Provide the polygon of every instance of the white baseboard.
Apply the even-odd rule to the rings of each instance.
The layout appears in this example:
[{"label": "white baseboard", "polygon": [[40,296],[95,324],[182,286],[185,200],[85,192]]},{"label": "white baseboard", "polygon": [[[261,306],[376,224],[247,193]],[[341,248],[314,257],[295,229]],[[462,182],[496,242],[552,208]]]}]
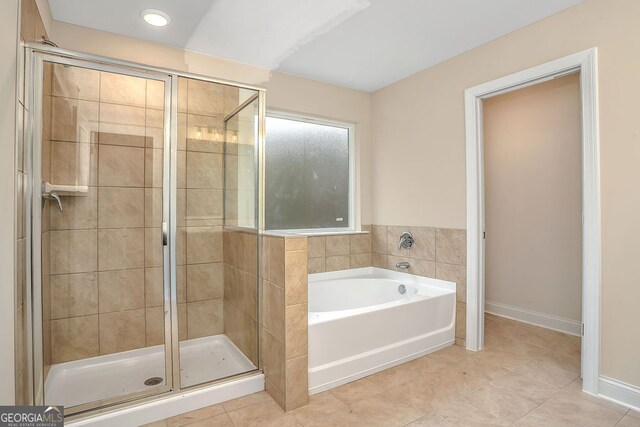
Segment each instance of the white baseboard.
[{"label": "white baseboard", "polygon": [[581,336],[581,323],[578,321],[529,310],[497,303],[485,301],[485,312],[499,316],[508,318],[554,330],[572,335]]},{"label": "white baseboard", "polygon": [[599,396],[606,399],[627,407],[636,411],[640,411],[640,388],[612,379],[606,377],[600,376],[598,388]]}]

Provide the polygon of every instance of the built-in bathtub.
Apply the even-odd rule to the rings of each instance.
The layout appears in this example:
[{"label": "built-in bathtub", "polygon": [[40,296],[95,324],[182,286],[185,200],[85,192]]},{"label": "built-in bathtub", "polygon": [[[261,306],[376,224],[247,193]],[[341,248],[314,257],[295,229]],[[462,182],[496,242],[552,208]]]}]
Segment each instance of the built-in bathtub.
[{"label": "built-in bathtub", "polygon": [[318,393],[433,352],[455,343],[456,283],[370,267],[309,275],[309,326],[308,330],[309,384],[309,394]]}]

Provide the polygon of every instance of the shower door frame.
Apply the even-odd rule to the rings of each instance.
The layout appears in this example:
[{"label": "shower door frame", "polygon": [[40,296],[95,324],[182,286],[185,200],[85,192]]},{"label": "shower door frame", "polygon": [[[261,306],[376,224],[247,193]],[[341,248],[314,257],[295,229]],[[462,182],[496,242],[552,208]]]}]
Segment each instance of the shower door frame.
[{"label": "shower door frame", "polygon": [[[164,104],[163,179],[162,197],[163,203],[163,219],[161,228],[163,233],[170,221],[169,176],[171,113],[170,109],[171,101],[172,80],[170,75],[156,72],[146,72],[138,69],[113,66],[109,64],[54,54],[30,48],[27,54],[30,68],[32,72],[27,94],[31,108],[29,128],[32,136],[28,156],[28,163],[30,180],[29,184],[31,201],[30,206],[31,260],[42,260],[41,236],[42,232],[42,205],[40,188],[42,180],[42,106],[44,79],[44,63],[57,64],[159,81],[164,83]],[[163,273],[164,349],[165,384],[143,390],[75,406],[64,410],[69,415],[135,399],[159,394],[171,391],[174,387],[173,377],[174,365],[172,358],[173,346],[171,304],[171,296],[174,292],[170,282],[172,244],[170,240],[163,240]],[[41,262],[31,262],[31,284],[30,293],[32,345],[33,399],[35,404],[44,404],[44,364],[42,302],[42,275]]]},{"label": "shower door frame", "polygon": [[[256,232],[260,235],[263,229],[264,153],[266,106],[266,89],[262,87],[191,73],[72,51],[38,43],[24,43],[25,100],[31,108],[25,115],[25,154],[30,178],[27,193],[29,204],[25,209],[27,236],[27,308],[27,369],[30,379],[29,383],[32,404],[43,404],[44,394],[44,367],[42,342],[41,249],[41,237],[41,193],[42,171],[41,167],[43,71],[44,61],[162,81],[165,85],[164,112],[163,179],[163,237],[168,243],[163,247],[165,330],[165,367],[167,384],[152,389],[76,406],[72,408],[65,408],[66,415],[74,415],[73,419],[97,415],[149,401],[183,393],[187,390],[198,390],[255,375],[261,375],[262,368],[258,357],[258,367],[254,370],[188,387],[182,388],[180,378],[180,355],[178,330],[177,271],[176,249],[177,235],[177,163],[178,141],[178,81],[180,77],[256,91],[259,102],[257,141],[258,164],[256,208],[258,212]],[[261,333],[258,327],[257,340],[259,349]],[[257,260],[259,265],[261,253],[258,249]],[[38,378],[33,374],[39,370]]]}]

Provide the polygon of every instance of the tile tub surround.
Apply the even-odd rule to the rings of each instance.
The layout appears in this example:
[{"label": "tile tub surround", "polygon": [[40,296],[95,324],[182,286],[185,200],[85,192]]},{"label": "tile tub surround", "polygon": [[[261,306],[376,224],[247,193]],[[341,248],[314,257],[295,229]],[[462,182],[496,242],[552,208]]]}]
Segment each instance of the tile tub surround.
[{"label": "tile tub surround", "polygon": [[[487,346],[485,350],[475,353],[458,346],[453,346],[427,356],[311,397],[307,406],[285,413],[265,391],[149,424],[154,427],[193,425],[227,425],[231,426],[262,425],[319,426],[350,425],[418,426],[425,425],[504,425],[527,426],[556,425],[605,426],[640,426],[640,414],[611,402],[582,393],[579,375],[580,343],[579,338],[487,314],[486,319]],[[525,335],[535,339],[529,343],[520,340]]]},{"label": "tile tub surround", "polygon": [[307,339],[308,321],[308,304],[307,237],[263,235],[263,255],[262,260],[261,363],[266,379],[266,391],[277,403],[282,408],[288,411],[306,405],[308,401],[308,343]]},{"label": "tile tub surround", "polygon": [[371,242],[371,226],[362,226],[363,233],[330,235],[322,236],[308,236],[308,270],[310,274],[356,268],[368,267],[372,265]]},{"label": "tile tub surround", "polygon": [[[452,281],[457,284],[456,337],[458,343],[463,344],[466,337],[465,329],[466,323],[466,230],[410,226],[382,225],[371,225],[372,266],[400,271],[406,271],[395,267],[397,263],[406,261],[410,263],[409,273],[429,277]],[[413,234],[415,242],[410,249],[397,249],[400,236],[404,231],[409,231]]]}]

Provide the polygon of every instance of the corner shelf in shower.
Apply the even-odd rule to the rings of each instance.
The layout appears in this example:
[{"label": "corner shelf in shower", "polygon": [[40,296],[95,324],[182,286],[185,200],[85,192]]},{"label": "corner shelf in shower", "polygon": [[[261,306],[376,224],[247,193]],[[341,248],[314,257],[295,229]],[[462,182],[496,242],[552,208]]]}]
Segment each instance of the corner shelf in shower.
[{"label": "corner shelf in shower", "polygon": [[44,186],[44,192],[52,192],[57,194],[60,196],[86,196],[88,193],[88,186],[64,185],[51,184],[45,181]]}]

